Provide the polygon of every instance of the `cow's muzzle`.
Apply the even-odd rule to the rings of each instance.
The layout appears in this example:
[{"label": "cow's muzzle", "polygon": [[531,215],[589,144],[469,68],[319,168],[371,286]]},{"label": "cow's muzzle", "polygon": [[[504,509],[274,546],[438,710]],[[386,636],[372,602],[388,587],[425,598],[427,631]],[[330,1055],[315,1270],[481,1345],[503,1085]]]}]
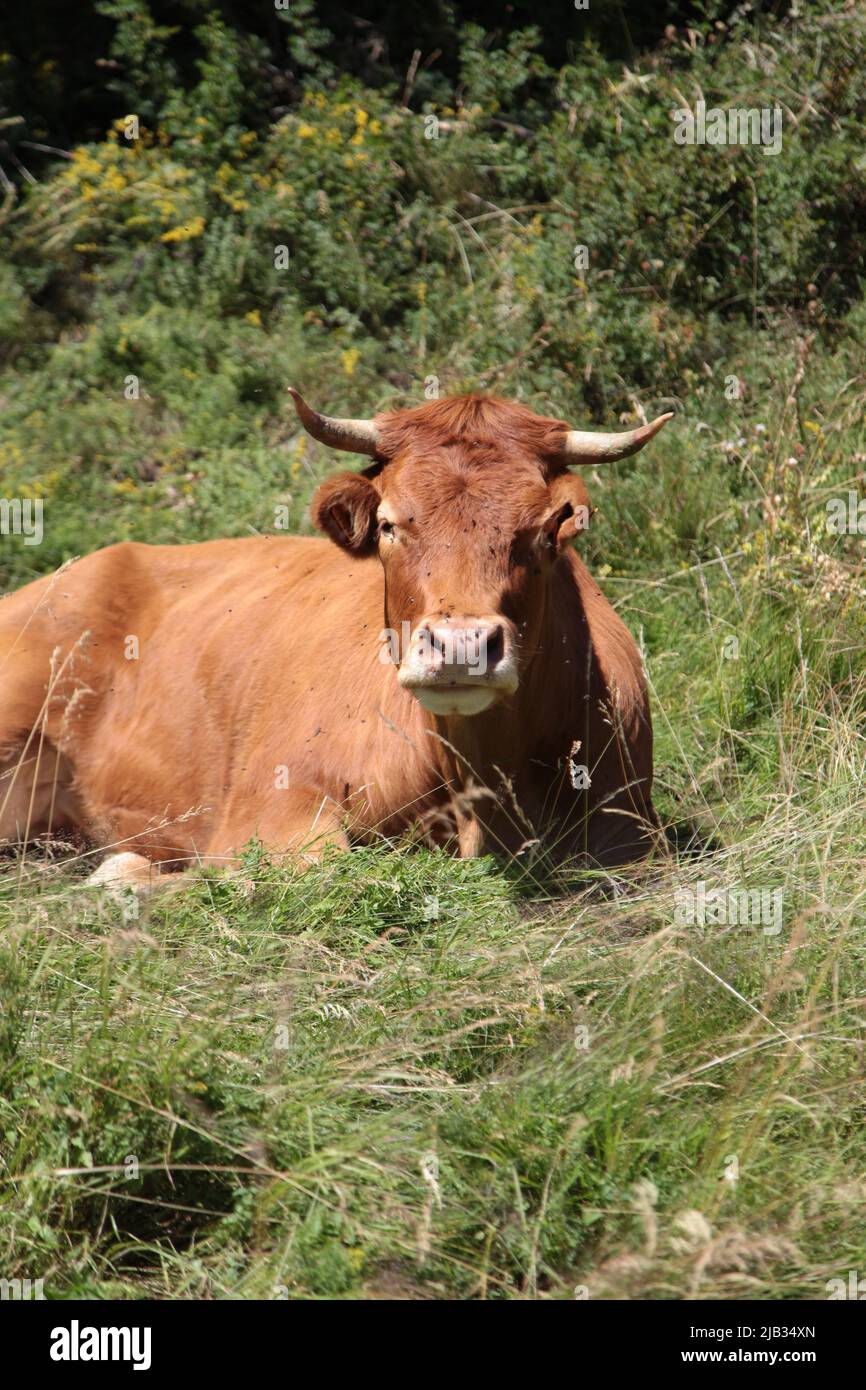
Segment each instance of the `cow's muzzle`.
[{"label": "cow's muzzle", "polygon": [[518,683],[513,633],[509,624],[501,618],[437,618],[423,619],[416,627],[399,669],[399,684],[412,692],[425,708],[438,715],[481,713],[500,697],[514,693]]}]

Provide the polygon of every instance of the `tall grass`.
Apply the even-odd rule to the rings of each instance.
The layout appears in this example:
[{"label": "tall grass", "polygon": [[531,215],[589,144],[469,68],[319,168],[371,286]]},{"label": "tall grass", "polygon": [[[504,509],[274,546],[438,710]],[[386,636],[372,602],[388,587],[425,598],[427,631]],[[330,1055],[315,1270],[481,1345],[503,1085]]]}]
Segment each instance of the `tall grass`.
[{"label": "tall grass", "polygon": [[[865,407],[862,294],[853,254],[862,239],[861,97],[852,84],[864,38],[861,14],[822,5],[798,21],[737,23],[717,47],[678,36],[638,59],[643,85],[587,50],[552,77],[534,137],[501,126],[503,91],[451,114],[453,141],[426,150],[383,94],[310,83],[309,102],[261,133],[262,157],[226,153],[242,125],[194,127],[178,107],[131,171],[110,140],[83,150],[12,218],[0,428],[5,491],[46,498],[46,545],[2,541],[8,587],[121,535],[160,541],[273,530],[276,506],[302,531],[310,491],[334,461],[301,439],[282,392],[293,381],[326,409],[360,411],[419,399],[432,372],[445,392],[483,385],[587,424],[675,398],[679,417],[645,456],[587,476],[597,515],[584,543],[587,562],[641,644],[654,702],[657,806],[669,831],[667,850],[625,872],[546,879],[539,866],[456,860],[404,844],[373,846],[298,871],[274,868],[254,843],[237,878],[206,874],[172,895],[119,902],[85,886],[89,850],[48,845],[6,855],[0,886],[0,1275],[43,1279],[49,1297],[270,1298],[827,1298],[829,1280],[866,1269],[864,1089],[866,669],[862,537],[830,530],[826,503],[862,486]],[[800,117],[778,162],[740,151],[677,166],[668,134],[670,92],[695,81],[732,103],[780,89]],[[678,906],[697,889],[782,893],[779,923],[689,923]],[[156,208],[178,168],[188,168],[183,217],[202,207],[208,230],[166,243]],[[376,175],[325,166],[322,145],[342,126],[372,142]],[[286,237],[305,272],[283,285],[270,271],[274,237]],[[584,281],[571,272],[578,234],[604,253]],[[121,399],[127,372],[143,383],[137,403]]]}]

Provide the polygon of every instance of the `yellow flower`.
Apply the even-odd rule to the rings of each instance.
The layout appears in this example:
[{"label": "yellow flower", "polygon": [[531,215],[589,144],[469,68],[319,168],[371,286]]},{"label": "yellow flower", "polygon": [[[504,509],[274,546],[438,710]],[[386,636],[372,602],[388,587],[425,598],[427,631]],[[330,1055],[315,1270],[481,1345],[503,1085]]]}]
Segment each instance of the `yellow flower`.
[{"label": "yellow flower", "polygon": [[261,313],[259,309],[253,309],[244,315],[245,319],[254,326],[261,327]]},{"label": "yellow flower", "polygon": [[292,478],[297,478],[301,470],[303,457],[306,449],[306,437],[301,437],[293,448],[293,460],[290,469],[290,474]]},{"label": "yellow flower", "polygon": [[313,138],[316,134],[315,127],[303,123],[297,127],[297,135],[301,138]]},{"label": "yellow flower", "polygon": [[197,216],[185,224],[177,226],[162,234],[160,241],[165,242],[180,242],[193,239],[201,235],[205,226],[205,219],[201,216]]},{"label": "yellow flower", "polygon": [[104,188],[111,192],[120,192],[127,186],[127,182],[124,176],[116,169],[110,169],[106,174],[103,183]]},{"label": "yellow flower", "polygon": [[98,161],[83,147],[78,147],[73,152],[73,167],[77,173],[90,177],[97,176],[101,173],[102,167]]},{"label": "yellow flower", "polygon": [[358,109],[356,112],[356,124],[362,128],[368,124],[369,118],[368,113],[362,109]]},{"label": "yellow flower", "polygon": [[344,373],[349,376],[353,375],[358,361],[361,355],[359,350],[355,348],[350,348],[341,353],[341,357]]}]

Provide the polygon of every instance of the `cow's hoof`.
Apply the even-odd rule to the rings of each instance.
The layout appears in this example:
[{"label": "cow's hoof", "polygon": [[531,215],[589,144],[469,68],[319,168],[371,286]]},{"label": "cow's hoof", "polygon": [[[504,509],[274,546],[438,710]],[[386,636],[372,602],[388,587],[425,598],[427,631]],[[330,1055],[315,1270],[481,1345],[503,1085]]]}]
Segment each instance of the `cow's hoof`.
[{"label": "cow's hoof", "polygon": [[85,881],[85,886],[103,888],[114,896],[122,896],[131,889],[137,891],[146,890],[153,887],[159,877],[158,871],[150,861],[143,856],[132,852],[124,852],[107,857]]}]

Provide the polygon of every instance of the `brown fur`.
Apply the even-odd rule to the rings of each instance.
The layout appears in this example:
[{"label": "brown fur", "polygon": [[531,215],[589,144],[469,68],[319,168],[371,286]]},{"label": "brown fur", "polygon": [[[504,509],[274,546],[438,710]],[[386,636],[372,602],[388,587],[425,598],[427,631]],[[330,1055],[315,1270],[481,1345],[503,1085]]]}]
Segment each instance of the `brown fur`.
[{"label": "brown fur", "polygon": [[[137,852],[152,861],[226,863],[255,834],[279,853],[309,844],[394,835],[420,824],[428,839],[472,854],[485,847],[515,852],[537,837],[559,852],[615,863],[646,851],[651,826],[652,734],[641,661],[633,640],[567,542],[575,535],[575,507],[589,504],[584,484],[555,461],[564,423],[540,418],[512,403],[469,396],[380,417],[381,454],[363,474],[339,474],[322,485],[313,504],[314,520],[333,539],[255,538],[179,546],[116,544],[0,601],[0,841],[74,825],[99,844]],[[379,630],[430,614],[499,614],[515,635],[521,681],[516,693],[473,718],[433,716],[424,710],[380,658]],[[384,548],[377,535],[379,505],[398,515],[402,540]],[[570,755],[591,769],[590,789],[573,791],[567,767]],[[139,659],[124,656],[127,636],[138,638]]]}]

